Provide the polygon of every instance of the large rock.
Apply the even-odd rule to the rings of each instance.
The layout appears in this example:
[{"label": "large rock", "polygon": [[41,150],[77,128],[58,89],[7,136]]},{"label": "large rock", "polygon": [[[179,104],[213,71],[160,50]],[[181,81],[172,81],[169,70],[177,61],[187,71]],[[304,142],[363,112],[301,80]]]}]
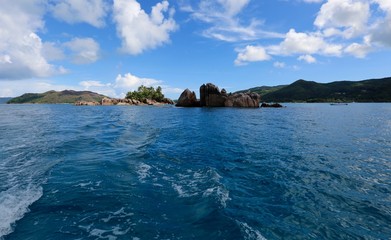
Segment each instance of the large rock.
[{"label": "large rock", "polygon": [[247,92],[249,93],[237,93],[229,95],[227,101],[225,102],[225,106],[228,107],[237,107],[254,108],[258,108],[261,99],[259,94],[253,93]]},{"label": "large rock", "polygon": [[249,93],[237,93],[228,95],[225,89],[222,89],[220,92],[218,87],[213,84],[209,83],[201,86],[200,91],[201,98],[200,99],[201,106],[212,107],[239,107],[254,108],[258,108],[261,98],[259,94],[253,93],[247,92]]},{"label": "large rock", "polygon": [[196,96],[196,95],[194,91],[193,92],[188,89],[185,89],[180,96],[176,105],[176,106],[181,107],[196,107],[200,106],[199,100],[198,102]]},{"label": "large rock", "polygon": [[203,84],[200,88],[200,103],[201,107],[224,107],[227,96],[226,92],[224,89],[220,92],[219,88],[213,84],[211,83],[207,83],[209,84]]},{"label": "large rock", "polygon": [[195,93],[187,89],[182,93],[180,97],[176,106],[189,107],[201,106],[202,107],[232,107],[255,108],[259,108],[261,98],[259,94],[247,92],[248,93],[242,93],[228,94],[224,88],[220,91],[218,87],[211,83],[207,84],[203,84],[200,88],[200,100],[201,101],[197,102]]},{"label": "large rock", "polygon": [[90,102],[84,101],[78,101],[73,105],[78,106],[96,106],[100,105],[100,103],[95,101]]},{"label": "large rock", "polygon": [[107,99],[106,97],[101,100],[101,105],[106,106],[114,105],[114,103],[112,99],[108,98]]}]

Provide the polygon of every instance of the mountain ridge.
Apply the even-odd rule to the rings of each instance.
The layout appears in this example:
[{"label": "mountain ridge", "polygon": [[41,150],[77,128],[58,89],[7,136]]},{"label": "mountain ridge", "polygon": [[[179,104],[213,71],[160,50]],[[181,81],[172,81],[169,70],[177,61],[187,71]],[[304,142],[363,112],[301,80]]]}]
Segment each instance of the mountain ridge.
[{"label": "mountain ridge", "polygon": [[[263,86],[240,91],[238,92],[252,91],[261,94],[262,101],[269,102],[391,102],[391,77],[385,77],[387,78],[371,79],[356,81],[336,81],[328,83],[321,83],[300,79],[288,85],[281,85],[273,87]],[[266,88],[268,91],[264,92]]]},{"label": "mountain ridge", "polygon": [[98,102],[102,100],[105,96],[94,92],[88,91],[81,91],[69,90],[57,91],[51,90],[44,93],[26,93],[20,96],[11,99],[6,103],[11,104],[37,103],[40,104],[61,104],[65,103],[72,104],[78,101],[86,101],[91,102],[95,101]]}]

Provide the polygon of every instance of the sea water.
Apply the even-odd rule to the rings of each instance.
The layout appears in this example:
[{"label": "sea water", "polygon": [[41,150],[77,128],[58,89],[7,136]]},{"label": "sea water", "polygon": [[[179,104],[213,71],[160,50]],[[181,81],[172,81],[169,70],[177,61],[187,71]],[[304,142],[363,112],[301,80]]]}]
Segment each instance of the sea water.
[{"label": "sea water", "polygon": [[119,106],[78,107],[70,105],[0,105],[0,239],[8,240],[23,239],[267,239],[391,239],[391,104],[365,104],[353,103],[346,106],[331,106],[327,104],[288,104],[285,109],[190,108]]}]

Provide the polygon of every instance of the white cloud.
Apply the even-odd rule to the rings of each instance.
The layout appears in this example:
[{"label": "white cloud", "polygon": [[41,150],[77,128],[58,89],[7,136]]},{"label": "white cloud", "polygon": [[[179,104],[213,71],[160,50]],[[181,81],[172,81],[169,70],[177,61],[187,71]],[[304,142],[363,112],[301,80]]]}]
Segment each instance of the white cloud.
[{"label": "white cloud", "polygon": [[66,48],[70,49],[72,53],[72,62],[76,64],[88,64],[96,62],[99,58],[99,52],[100,48],[99,45],[94,39],[90,38],[75,38],[70,41],[63,44]]},{"label": "white cloud", "polygon": [[386,47],[391,47],[391,11],[388,16],[384,19],[380,20],[374,24],[372,28],[370,33],[371,39],[371,41],[379,44]]},{"label": "white cloud", "polygon": [[314,23],[318,27],[322,29],[329,28],[342,28],[342,33],[345,38],[350,38],[355,37],[363,33],[366,29],[367,23],[370,16],[370,9],[369,2],[354,0],[328,0],[321,8]]},{"label": "white cloud", "polygon": [[317,60],[312,56],[307,54],[308,55],[303,55],[298,57],[298,60],[303,61],[304,61],[311,64],[312,63],[316,63]]},{"label": "white cloud", "polygon": [[42,54],[46,60],[51,61],[61,60],[65,59],[65,55],[62,49],[61,50],[61,46],[58,46],[58,44],[51,42],[44,42],[42,48]]},{"label": "white cloud", "polygon": [[264,48],[260,46],[255,46],[248,45],[246,48],[238,50],[239,52],[237,57],[235,61],[235,65],[244,65],[248,63],[248,62],[252,62],[265,61],[271,59],[270,55],[267,54],[265,48]]},{"label": "white cloud", "polygon": [[232,42],[252,40],[263,38],[282,38],[283,36],[278,33],[261,29],[262,21],[255,19],[249,19],[246,23],[242,23],[244,19],[239,17],[250,2],[250,0],[200,0],[202,1],[197,1],[198,5],[192,6],[190,4],[182,5],[181,10],[190,12],[193,19],[209,24],[210,26],[202,32],[203,36],[210,38],[228,42]]},{"label": "white cloud", "polygon": [[142,85],[150,87],[151,86],[155,87],[162,83],[162,81],[149,78],[141,78],[134,75],[130,73],[127,73],[122,76],[121,74],[118,75],[115,81],[114,87],[117,88],[127,89],[128,91],[132,90],[136,90],[138,87]]},{"label": "white cloud", "polygon": [[391,13],[391,1],[389,0],[373,0],[371,1],[379,5],[382,10],[387,12],[390,13]]},{"label": "white cloud", "polygon": [[365,58],[368,53],[372,50],[372,47],[368,44],[364,43],[364,44],[353,43],[346,47],[344,51],[349,54],[354,56],[358,58]]},{"label": "white cloud", "polygon": [[45,5],[43,0],[20,0],[12,2],[12,4],[1,4],[0,11],[0,55],[3,61],[0,61],[0,80],[11,79],[22,79],[34,77],[46,77],[54,74],[63,73],[65,69],[49,64],[43,53],[44,44],[41,39],[37,34],[38,31],[43,30],[44,26],[43,16],[45,12]]},{"label": "white cloud", "polygon": [[138,87],[142,85],[149,87],[155,87],[162,86],[162,92],[168,95],[165,97],[170,97],[174,98],[183,91],[183,89],[172,87],[164,83],[164,81],[150,78],[145,78],[136,76],[130,73],[127,73],[123,75],[119,74],[115,80],[115,82],[106,86],[116,91],[116,97],[125,97],[127,92],[137,90]]},{"label": "white cloud", "polygon": [[[122,40],[122,50],[126,53],[134,55],[140,54],[146,50],[155,48],[169,42],[170,40],[170,33],[176,30],[178,27],[173,17],[174,13],[174,9],[170,8],[168,1],[163,1],[153,6],[151,13],[149,15],[144,11],[136,0],[114,0],[113,12],[113,16],[117,26],[117,32]],[[165,16],[166,12],[169,16]]]},{"label": "white cloud", "polygon": [[163,81],[150,78],[144,78],[138,77],[130,73],[127,73],[123,75],[119,74],[113,81],[106,83],[100,81],[92,80],[81,81],[76,85],[72,85],[56,84],[55,81],[38,79],[34,79],[15,81],[0,81],[0,97],[15,97],[27,93],[41,93],[52,90],[60,91],[64,90],[91,91],[105,95],[110,97],[121,98],[125,97],[127,92],[136,90],[140,85],[156,87],[161,85],[162,91],[166,96],[166,97],[177,98],[179,93],[183,92],[183,89],[173,87],[166,84]]},{"label": "white cloud", "polygon": [[90,80],[92,81],[83,81],[78,84],[83,87],[87,90],[91,88],[92,87],[99,87],[110,86],[110,84],[104,84],[99,81],[94,81]]},{"label": "white cloud", "polygon": [[225,10],[226,13],[231,16],[234,16],[241,12],[244,7],[247,6],[250,1],[251,0],[218,0],[218,2],[222,5]]},{"label": "white cloud", "polygon": [[3,55],[1,56],[0,57],[0,64],[5,64],[9,63],[7,64],[12,64],[11,57],[8,55]]},{"label": "white cloud", "polygon": [[83,90],[78,86],[57,84],[52,81],[48,80],[31,79],[27,80],[11,81],[8,80],[4,81],[0,81],[0,97],[14,97],[19,96],[25,93],[41,93],[46,92],[52,90],[60,91],[68,89],[77,90]]},{"label": "white cloud", "polygon": [[104,27],[105,23],[104,19],[107,13],[108,7],[104,0],[57,0],[51,7],[52,12],[54,17],[58,19],[66,22],[71,24],[84,22],[96,27]]},{"label": "white cloud", "polygon": [[275,68],[285,68],[286,66],[287,65],[283,62],[276,61],[278,62],[274,62],[273,65]]},{"label": "white cloud", "polygon": [[324,39],[321,34],[317,33],[306,33],[296,32],[295,29],[290,29],[285,38],[279,45],[275,45],[267,47],[268,52],[273,55],[278,55],[311,54],[320,54],[325,55],[340,56],[342,49],[342,45],[334,44],[327,43]]},{"label": "white cloud", "polygon": [[162,85],[162,92],[165,94],[181,94],[184,90],[185,89],[178,88],[174,88],[166,85]]}]

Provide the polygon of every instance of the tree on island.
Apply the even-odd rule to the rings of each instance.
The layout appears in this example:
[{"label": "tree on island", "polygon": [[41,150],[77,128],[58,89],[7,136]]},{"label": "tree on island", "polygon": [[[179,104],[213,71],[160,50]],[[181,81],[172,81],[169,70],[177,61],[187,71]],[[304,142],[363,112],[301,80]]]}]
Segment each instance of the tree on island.
[{"label": "tree on island", "polygon": [[137,91],[129,92],[127,93],[126,98],[126,99],[130,99],[137,100],[141,102],[143,102],[147,99],[154,100],[157,102],[162,102],[165,98],[163,92],[162,94],[162,89],[159,85],[156,89],[153,87],[147,87],[143,85],[137,88],[139,89]]}]

